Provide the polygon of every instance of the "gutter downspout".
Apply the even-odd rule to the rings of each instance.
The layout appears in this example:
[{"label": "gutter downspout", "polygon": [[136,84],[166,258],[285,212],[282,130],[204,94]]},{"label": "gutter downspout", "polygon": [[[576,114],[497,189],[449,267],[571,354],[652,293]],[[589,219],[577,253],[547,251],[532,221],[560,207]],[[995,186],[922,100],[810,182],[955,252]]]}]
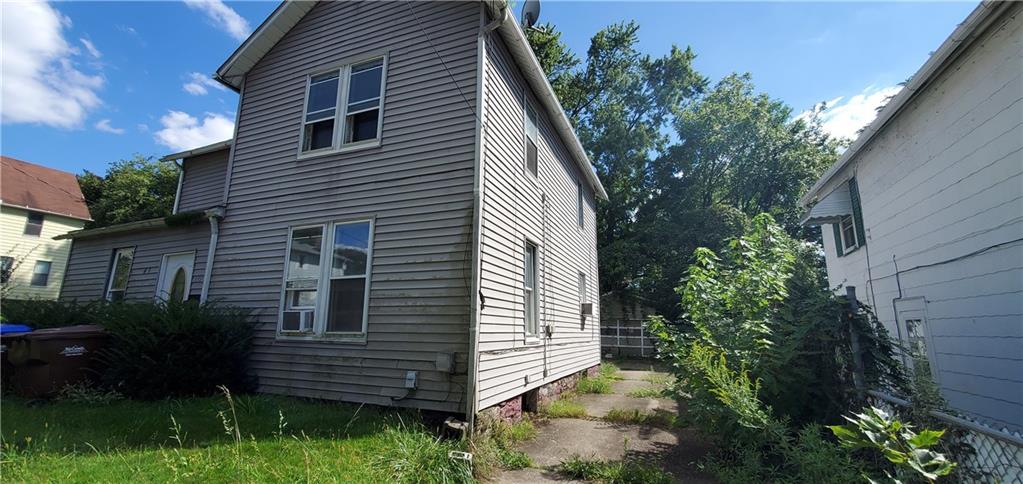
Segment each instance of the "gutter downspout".
[{"label": "gutter downspout", "polygon": [[183,164],[175,160],[174,162],[178,169],[179,173],[176,190],[172,214],[177,214],[179,209],[179,204],[183,182],[184,171]]},{"label": "gutter downspout", "polygon": [[219,236],[219,223],[224,215],[224,211],[223,207],[215,207],[204,211],[210,223],[211,228],[211,232],[206,261],[204,271],[200,296],[200,303],[204,303],[207,301],[213,266],[212,262],[214,259]]},{"label": "gutter downspout", "polygon": [[500,26],[508,14],[507,7],[503,7],[501,17],[486,24],[486,6],[481,2],[480,13],[480,31],[477,40],[476,113],[476,131],[474,179],[473,226],[472,241],[473,245],[472,274],[472,283],[470,289],[470,312],[468,374],[466,389],[466,420],[470,434],[474,431],[475,419],[479,404],[477,384],[478,379],[479,339],[479,325],[484,298],[481,285],[482,225],[482,210],[484,170],[484,151],[486,126],[483,122],[485,105],[484,98],[486,47],[486,36]]}]

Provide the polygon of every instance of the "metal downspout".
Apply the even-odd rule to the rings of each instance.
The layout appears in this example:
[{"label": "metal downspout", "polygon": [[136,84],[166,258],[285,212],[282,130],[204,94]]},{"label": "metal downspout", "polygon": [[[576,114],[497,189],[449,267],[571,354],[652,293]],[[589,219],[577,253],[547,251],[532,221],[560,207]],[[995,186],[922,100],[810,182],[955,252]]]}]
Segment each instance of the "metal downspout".
[{"label": "metal downspout", "polygon": [[211,233],[205,265],[200,296],[200,303],[204,303],[207,301],[212,272],[214,258],[219,237],[219,221],[223,218],[224,212],[222,207],[217,207],[205,211],[211,226]]}]

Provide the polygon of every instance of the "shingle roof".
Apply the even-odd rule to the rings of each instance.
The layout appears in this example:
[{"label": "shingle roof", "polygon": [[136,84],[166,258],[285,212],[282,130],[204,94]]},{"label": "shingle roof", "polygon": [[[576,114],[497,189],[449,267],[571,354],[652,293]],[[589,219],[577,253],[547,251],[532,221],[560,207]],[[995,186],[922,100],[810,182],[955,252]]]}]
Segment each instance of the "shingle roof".
[{"label": "shingle roof", "polygon": [[53,169],[5,156],[0,156],[0,201],[3,205],[19,207],[84,220],[92,220],[89,211],[75,174]]}]

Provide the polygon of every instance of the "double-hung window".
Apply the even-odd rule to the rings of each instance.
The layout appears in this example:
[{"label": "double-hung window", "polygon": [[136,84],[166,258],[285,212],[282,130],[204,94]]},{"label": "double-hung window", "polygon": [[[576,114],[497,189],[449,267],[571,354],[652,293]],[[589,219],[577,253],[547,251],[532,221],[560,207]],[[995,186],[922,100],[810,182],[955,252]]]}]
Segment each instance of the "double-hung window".
[{"label": "double-hung window", "polygon": [[301,153],[315,153],[332,151],[363,144],[372,144],[380,139],[386,67],[386,59],[382,57],[363,62],[352,64],[308,77],[301,143]]},{"label": "double-hung window", "polygon": [[857,248],[859,245],[856,232],[855,224],[853,215],[849,215],[841,217],[839,224],[841,240],[841,246],[843,250],[843,254],[848,253]]},{"label": "double-hung window", "polygon": [[326,336],[334,339],[361,338],[365,336],[368,316],[368,298],[372,252],[372,221],[361,220],[292,228],[289,237],[279,331],[282,335],[303,336]]},{"label": "double-hung window", "polygon": [[525,117],[524,126],[525,138],[524,142],[525,146],[525,170],[534,177],[538,176],[538,139],[537,116],[535,111],[529,103],[525,101]]},{"label": "double-hung window", "polygon": [[24,235],[37,236],[41,235],[42,228],[44,221],[44,216],[42,213],[29,211],[27,214],[26,224],[24,230]]},{"label": "double-hung window", "polygon": [[40,260],[36,261],[30,283],[31,286],[44,287],[48,284],[48,281],[52,264],[50,261],[44,261]]},{"label": "double-hung window", "polygon": [[538,333],[538,305],[537,282],[537,246],[529,242],[526,242],[524,252],[524,296],[525,318],[525,331],[527,336],[536,336]]},{"label": "double-hung window", "polygon": [[0,283],[6,284],[9,280],[12,274],[14,266],[14,258],[9,256],[2,256],[0,259]]},{"label": "double-hung window", "polygon": [[109,277],[105,299],[109,301],[118,301],[124,299],[126,291],[134,253],[134,247],[123,248],[115,249]]}]

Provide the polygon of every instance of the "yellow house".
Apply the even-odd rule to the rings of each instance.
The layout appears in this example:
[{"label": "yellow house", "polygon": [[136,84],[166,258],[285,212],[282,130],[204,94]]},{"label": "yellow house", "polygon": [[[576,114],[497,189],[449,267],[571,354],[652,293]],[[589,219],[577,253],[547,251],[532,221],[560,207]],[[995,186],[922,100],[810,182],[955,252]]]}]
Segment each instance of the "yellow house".
[{"label": "yellow house", "polygon": [[54,240],[54,237],[82,228],[91,217],[75,175],[8,157],[0,157],[0,268],[1,296],[5,299],[27,299],[34,298],[55,299],[59,296],[64,273],[71,248],[71,240]]}]

